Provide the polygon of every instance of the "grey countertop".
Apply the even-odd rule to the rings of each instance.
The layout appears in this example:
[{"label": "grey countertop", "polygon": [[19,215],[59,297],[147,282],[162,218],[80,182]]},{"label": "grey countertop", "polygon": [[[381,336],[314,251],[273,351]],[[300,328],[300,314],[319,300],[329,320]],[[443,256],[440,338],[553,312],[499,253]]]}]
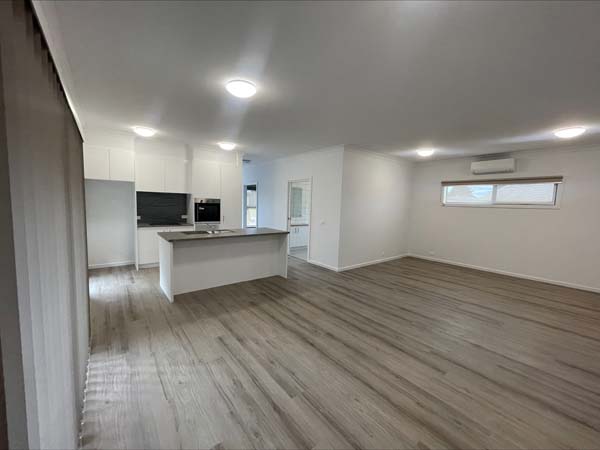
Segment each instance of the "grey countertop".
[{"label": "grey countertop", "polygon": [[230,229],[231,232],[227,232],[219,234],[187,234],[184,232],[179,232],[175,231],[171,232],[159,232],[157,235],[169,242],[187,241],[194,240],[218,239],[238,237],[247,237],[269,235],[280,235],[289,234],[289,231],[280,230],[269,228],[246,228],[244,229]]},{"label": "grey countertop", "polygon": [[157,225],[139,222],[137,224],[138,229],[139,228],[160,227],[164,228],[173,227],[192,227],[195,225],[192,223],[178,223],[161,225]]}]

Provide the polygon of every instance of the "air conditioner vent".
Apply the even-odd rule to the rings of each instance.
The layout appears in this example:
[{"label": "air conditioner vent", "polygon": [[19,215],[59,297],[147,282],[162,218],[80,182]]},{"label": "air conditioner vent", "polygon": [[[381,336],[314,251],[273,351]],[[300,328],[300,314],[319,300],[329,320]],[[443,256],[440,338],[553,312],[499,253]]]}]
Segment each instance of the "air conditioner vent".
[{"label": "air conditioner vent", "polygon": [[471,172],[474,174],[510,173],[515,171],[515,158],[507,158],[505,159],[491,160],[471,162]]}]

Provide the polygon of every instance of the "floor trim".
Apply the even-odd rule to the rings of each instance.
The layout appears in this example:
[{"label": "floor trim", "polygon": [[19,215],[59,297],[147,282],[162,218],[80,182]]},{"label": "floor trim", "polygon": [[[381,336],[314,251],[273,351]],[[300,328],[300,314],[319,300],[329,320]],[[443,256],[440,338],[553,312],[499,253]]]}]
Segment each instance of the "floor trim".
[{"label": "floor trim", "polygon": [[307,260],[308,263],[327,269],[335,272],[339,272],[340,270],[339,268],[322,263],[315,260]]},{"label": "floor trim", "polygon": [[314,265],[330,270],[337,272],[341,272],[358,268],[373,265],[382,263],[403,258],[411,255],[407,253],[402,254],[376,260],[372,260],[352,265],[340,267],[336,267],[332,266],[313,260],[308,260],[307,262]]},{"label": "floor trim", "polygon": [[350,270],[362,267],[378,264],[386,262],[403,258],[409,256],[408,252],[403,254],[393,256],[365,262],[351,265],[342,267],[337,270],[340,272]]},{"label": "floor trim", "polygon": [[555,280],[512,272],[480,266],[458,262],[450,260],[410,253],[406,255],[415,258],[448,264],[493,273],[515,277],[528,280],[542,282],[554,285],[576,289],[582,290],[595,293],[600,293],[600,288]]},{"label": "floor trim", "polygon": [[124,261],[120,262],[114,262],[98,264],[89,264],[88,267],[90,269],[109,268],[112,267],[118,267],[131,265],[135,265],[135,261]]}]

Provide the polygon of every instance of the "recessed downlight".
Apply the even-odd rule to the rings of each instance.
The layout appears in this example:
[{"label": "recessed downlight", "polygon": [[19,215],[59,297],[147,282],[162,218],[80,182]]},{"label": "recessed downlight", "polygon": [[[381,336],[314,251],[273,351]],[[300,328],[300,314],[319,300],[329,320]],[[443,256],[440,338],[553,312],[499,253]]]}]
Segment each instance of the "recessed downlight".
[{"label": "recessed downlight", "polygon": [[231,142],[219,142],[218,145],[222,150],[229,151],[234,150],[236,146],[236,144]]},{"label": "recessed downlight", "polygon": [[140,126],[135,126],[131,128],[133,129],[133,131],[138,135],[144,137],[151,137],[155,135],[156,134],[156,130],[152,128]]},{"label": "recessed downlight", "polygon": [[417,150],[417,154],[422,157],[427,157],[431,156],[435,153],[435,149],[429,148],[423,148]]},{"label": "recessed downlight", "polygon": [[554,130],[554,134],[555,136],[563,139],[567,139],[577,137],[585,133],[587,128],[580,126],[571,127]]},{"label": "recessed downlight", "polygon": [[255,95],[257,91],[257,89],[255,85],[249,81],[237,79],[238,80],[232,80],[226,83],[225,87],[228,92],[234,96],[240,98],[249,98]]}]

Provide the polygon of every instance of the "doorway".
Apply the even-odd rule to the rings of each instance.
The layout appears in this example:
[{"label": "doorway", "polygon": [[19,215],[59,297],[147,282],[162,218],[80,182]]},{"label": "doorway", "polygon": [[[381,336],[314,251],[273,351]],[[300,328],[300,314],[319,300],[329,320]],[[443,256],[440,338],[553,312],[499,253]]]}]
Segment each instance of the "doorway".
[{"label": "doorway", "polygon": [[244,228],[258,228],[258,219],[257,210],[258,206],[257,187],[257,183],[252,183],[244,186],[243,207],[243,212]]},{"label": "doorway", "polygon": [[288,255],[303,260],[308,261],[309,257],[311,214],[311,203],[312,179],[288,181],[288,229],[289,233],[288,248]]}]

